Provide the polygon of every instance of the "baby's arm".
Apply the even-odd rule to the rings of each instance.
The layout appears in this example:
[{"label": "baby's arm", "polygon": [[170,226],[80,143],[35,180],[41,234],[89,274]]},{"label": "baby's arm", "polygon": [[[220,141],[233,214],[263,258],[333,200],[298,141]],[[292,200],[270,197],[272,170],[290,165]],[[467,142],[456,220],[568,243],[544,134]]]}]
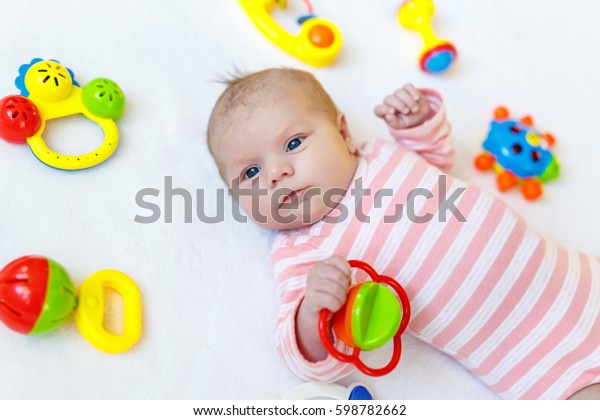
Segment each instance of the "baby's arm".
[{"label": "baby's arm", "polygon": [[[353,365],[340,362],[325,352],[318,335],[317,322],[320,311],[324,306],[333,311],[337,310],[346,297],[350,268],[343,265],[348,263],[339,257],[326,258],[323,253],[306,244],[287,247],[276,247],[272,255],[278,290],[281,300],[281,304],[277,324],[277,348],[289,368],[302,379],[315,382],[334,381],[354,371]],[[333,287],[323,286],[324,283]]]},{"label": "baby's arm", "polygon": [[390,128],[390,132],[397,142],[419,154],[432,164],[443,170],[447,170],[452,166],[454,159],[454,149],[452,145],[450,133],[450,125],[447,120],[443,99],[437,92],[429,89],[422,89],[418,90],[409,83],[386,97],[382,103],[373,108],[376,115],[384,120]]}]

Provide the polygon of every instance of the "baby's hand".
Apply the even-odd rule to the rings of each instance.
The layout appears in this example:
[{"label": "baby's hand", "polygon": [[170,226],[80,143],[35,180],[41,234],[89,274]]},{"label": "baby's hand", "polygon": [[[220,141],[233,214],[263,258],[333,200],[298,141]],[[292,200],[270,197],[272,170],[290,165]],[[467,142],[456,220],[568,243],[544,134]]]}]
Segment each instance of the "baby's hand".
[{"label": "baby's hand", "polygon": [[345,303],[350,283],[351,269],[349,264],[344,258],[334,255],[318,263],[308,272],[305,296],[299,308],[296,318],[296,337],[299,349],[306,359],[313,362],[323,360],[327,357],[327,353],[320,340],[318,325],[321,309],[328,309],[332,314],[338,311]]},{"label": "baby's hand", "polygon": [[375,115],[385,120],[388,125],[394,129],[404,129],[420,125],[432,116],[433,112],[428,102],[422,93],[417,90],[412,84],[405,84],[402,88],[397,90],[393,94],[386,96],[382,104],[377,105],[374,109]]},{"label": "baby's hand", "polygon": [[308,273],[306,291],[303,306],[305,305],[308,313],[318,317],[321,310],[325,308],[334,313],[342,307],[346,300],[350,282],[351,270],[349,263],[340,256],[334,255],[316,264]]}]

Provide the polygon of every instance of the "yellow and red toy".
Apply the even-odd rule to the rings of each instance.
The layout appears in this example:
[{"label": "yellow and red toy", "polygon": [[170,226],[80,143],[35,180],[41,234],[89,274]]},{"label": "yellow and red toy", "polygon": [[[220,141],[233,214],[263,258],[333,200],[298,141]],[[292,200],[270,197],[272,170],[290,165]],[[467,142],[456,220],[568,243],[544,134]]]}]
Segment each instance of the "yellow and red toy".
[{"label": "yellow and red toy", "polygon": [[[114,270],[102,270],[89,277],[81,286],[77,294],[74,284],[63,267],[51,259],[39,256],[26,256],[13,261],[0,271],[0,320],[13,330],[23,334],[34,334],[49,331],[63,324],[69,317],[71,313],[75,311],[74,319],[78,328],[82,334],[93,346],[102,351],[110,353],[120,353],[126,351],[138,341],[142,333],[141,296],[139,289],[133,280],[121,272]],[[113,334],[104,329],[104,288],[110,288],[117,291],[122,296],[124,304],[123,321],[124,319],[123,334]]]},{"label": "yellow and red toy", "polygon": [[[410,304],[405,291],[396,281],[387,276],[380,275],[369,265],[363,261],[349,260],[350,266],[361,269],[367,273],[372,281],[358,284],[351,287],[347,296],[346,302],[342,308],[334,314],[332,322],[333,331],[338,338],[353,349],[352,354],[345,354],[336,349],[331,341],[327,327],[330,311],[326,309],[321,310],[319,321],[319,332],[320,338],[326,350],[334,357],[343,362],[352,363],[363,373],[373,376],[382,376],[392,371],[397,365],[401,356],[401,334],[405,331],[410,319]],[[391,338],[393,342],[393,354],[387,365],[380,368],[373,368],[365,365],[359,357],[362,350],[373,350],[386,344]]]},{"label": "yellow and red toy", "polygon": [[[48,166],[65,170],[76,170],[88,168],[97,165],[110,157],[118,146],[118,131],[115,121],[124,113],[125,99],[122,91],[116,83],[104,78],[95,79],[81,89],[75,80],[73,72],[56,61],[37,58],[29,63],[21,66],[15,84],[22,94],[7,96],[0,101],[0,137],[12,143],[28,143],[35,156]],[[96,150],[80,155],[68,155],[60,154],[50,149],[42,137],[47,121],[80,113],[100,125],[105,135],[104,141]]]},{"label": "yellow and red toy", "polygon": [[414,30],[423,38],[424,45],[419,58],[421,70],[430,73],[440,73],[446,71],[457,56],[457,51],[453,44],[449,41],[438,38],[434,33],[431,22],[435,9],[434,4],[432,0],[407,0],[400,5],[398,12],[398,18],[400,25],[408,29]]},{"label": "yellow and red toy", "polygon": [[477,156],[474,163],[477,169],[484,171],[492,169],[497,173],[497,186],[500,191],[505,192],[521,183],[521,193],[527,200],[536,200],[543,194],[542,184],[559,176],[559,164],[551,149],[555,143],[555,137],[549,133],[541,133],[534,128],[533,119],[528,115],[519,120],[511,119],[507,107],[498,107],[495,111],[493,120],[486,138],[483,143],[484,152]]},{"label": "yellow and red toy", "polygon": [[258,29],[270,40],[282,49],[310,65],[318,67],[331,65],[336,59],[341,48],[342,38],[339,30],[332,22],[313,16],[312,7],[309,1],[305,0],[309,10],[308,14],[297,19],[301,27],[299,34],[293,35],[281,27],[273,18],[269,12],[277,5],[284,9],[287,5],[287,0],[239,0],[245,10]]}]

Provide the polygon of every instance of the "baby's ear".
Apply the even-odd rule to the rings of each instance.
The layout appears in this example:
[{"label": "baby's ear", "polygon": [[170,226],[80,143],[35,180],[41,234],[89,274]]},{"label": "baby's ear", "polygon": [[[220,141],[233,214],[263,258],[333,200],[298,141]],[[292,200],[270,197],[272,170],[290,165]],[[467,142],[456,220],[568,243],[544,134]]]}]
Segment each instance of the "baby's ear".
[{"label": "baby's ear", "polygon": [[357,150],[356,146],[352,143],[352,139],[346,120],[345,115],[341,112],[338,111],[337,116],[337,126],[340,133],[347,147],[350,154],[355,155],[357,154]]}]

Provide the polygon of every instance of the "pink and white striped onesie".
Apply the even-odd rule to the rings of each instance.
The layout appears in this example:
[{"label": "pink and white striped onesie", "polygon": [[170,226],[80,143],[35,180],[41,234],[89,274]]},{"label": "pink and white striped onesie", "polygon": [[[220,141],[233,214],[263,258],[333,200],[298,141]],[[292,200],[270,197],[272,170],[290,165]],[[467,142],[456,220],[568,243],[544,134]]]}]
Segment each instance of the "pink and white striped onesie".
[{"label": "pink and white striped onesie", "polygon": [[[354,368],[331,357],[316,363],[308,362],[298,349],[295,333],[295,315],[304,295],[307,273],[314,264],[334,254],[366,261],[378,271],[399,281],[407,291],[413,313],[408,332],[456,359],[500,396],[509,399],[564,399],[587,385],[600,382],[600,258],[568,250],[544,240],[499,199],[440,171],[452,163],[453,153],[442,99],[434,91],[423,91],[437,112],[433,118],[419,127],[391,132],[397,143],[372,138],[363,145],[357,171],[348,191],[361,179],[363,188],[372,190],[359,201],[348,193],[331,215],[347,213],[338,223],[319,222],[307,228],[281,232],[275,240],[272,256],[278,291],[282,301],[278,320],[277,347],[290,369],[303,379],[314,381],[334,381],[352,372]],[[409,191],[422,187],[433,194],[429,199],[422,197],[414,201],[415,216],[432,215],[431,220],[417,224],[404,214],[391,223],[389,217],[399,213],[399,204],[406,210]],[[444,222],[437,198],[459,195],[453,203],[466,221],[448,212]],[[377,190],[392,188],[393,194],[377,197]],[[356,215],[368,215],[368,222]],[[362,281],[361,272],[354,281]]]}]

